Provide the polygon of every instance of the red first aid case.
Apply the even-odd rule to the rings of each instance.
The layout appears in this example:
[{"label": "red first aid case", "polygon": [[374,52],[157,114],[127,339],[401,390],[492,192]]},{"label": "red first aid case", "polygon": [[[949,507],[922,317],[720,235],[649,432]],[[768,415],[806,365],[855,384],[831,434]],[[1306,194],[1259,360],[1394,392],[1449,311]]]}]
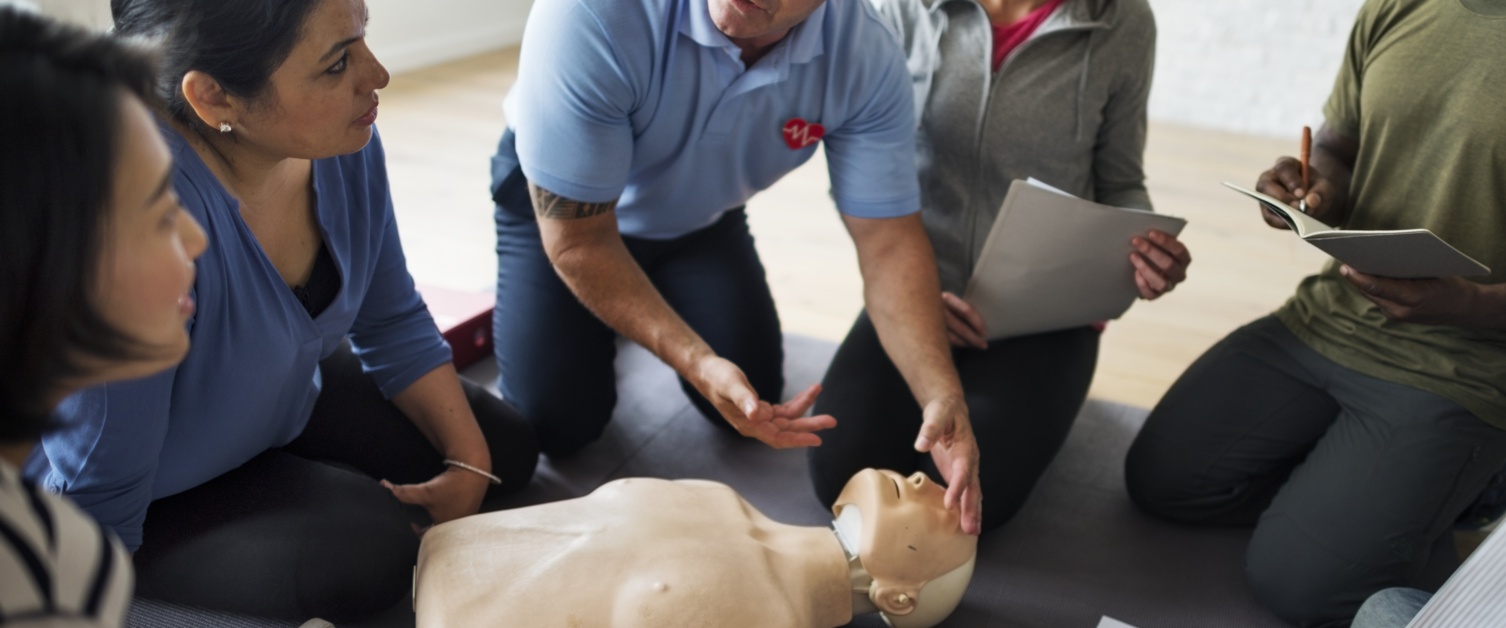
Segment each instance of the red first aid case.
[{"label": "red first aid case", "polygon": [[492,352],[492,313],[495,303],[495,295],[489,292],[467,292],[419,284],[417,288],[424,300],[441,333],[452,349],[453,361],[457,369],[461,369],[483,358],[489,358]]}]

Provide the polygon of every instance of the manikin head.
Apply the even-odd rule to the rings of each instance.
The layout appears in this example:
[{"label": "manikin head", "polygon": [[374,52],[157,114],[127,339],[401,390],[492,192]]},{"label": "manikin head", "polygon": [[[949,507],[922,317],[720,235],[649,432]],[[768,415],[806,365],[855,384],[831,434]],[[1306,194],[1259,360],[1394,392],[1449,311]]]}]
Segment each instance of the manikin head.
[{"label": "manikin head", "polygon": [[855,548],[860,562],[873,580],[867,595],[888,623],[896,628],[928,628],[941,622],[957,607],[970,579],[975,559],[977,538],[962,531],[958,512],[943,507],[944,489],[919,472],[905,478],[894,471],[866,469],[853,476],[835,502],[832,510],[838,518],[839,535],[845,523],[852,526],[854,517],[860,518],[861,534]]}]

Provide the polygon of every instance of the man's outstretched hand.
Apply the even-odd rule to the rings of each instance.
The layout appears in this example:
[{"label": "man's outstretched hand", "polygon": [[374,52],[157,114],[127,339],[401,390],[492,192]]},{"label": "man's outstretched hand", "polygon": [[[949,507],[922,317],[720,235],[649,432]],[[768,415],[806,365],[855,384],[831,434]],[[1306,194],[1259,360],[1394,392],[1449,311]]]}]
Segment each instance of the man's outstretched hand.
[{"label": "man's outstretched hand", "polygon": [[709,399],[727,421],[742,435],[757,439],[772,447],[781,449],[818,446],[822,442],[816,432],[836,426],[836,419],[829,415],[804,417],[820,393],[820,385],[813,385],[786,403],[772,404],[759,398],[741,370],[734,363],[713,355],[703,360],[694,383],[703,395]]}]

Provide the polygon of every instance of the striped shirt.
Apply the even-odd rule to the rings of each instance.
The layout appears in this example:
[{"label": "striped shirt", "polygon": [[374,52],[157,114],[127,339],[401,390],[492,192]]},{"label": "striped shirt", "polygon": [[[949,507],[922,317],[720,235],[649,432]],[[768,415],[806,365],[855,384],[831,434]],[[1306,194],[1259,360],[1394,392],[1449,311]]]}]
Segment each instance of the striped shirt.
[{"label": "striped shirt", "polygon": [[0,625],[33,628],[91,627],[122,626],[131,595],[133,580],[130,558],[117,539],[71,503],[21,480],[19,472],[8,463],[0,460]]}]

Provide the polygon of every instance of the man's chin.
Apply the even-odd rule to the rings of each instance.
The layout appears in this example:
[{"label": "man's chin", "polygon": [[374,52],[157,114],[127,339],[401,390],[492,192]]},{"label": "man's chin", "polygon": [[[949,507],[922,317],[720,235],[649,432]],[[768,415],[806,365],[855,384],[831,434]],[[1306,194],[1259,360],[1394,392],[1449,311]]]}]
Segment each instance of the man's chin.
[{"label": "man's chin", "polygon": [[757,42],[767,40],[778,40],[770,35],[773,30],[768,23],[762,21],[733,19],[724,24],[717,24],[718,30],[735,42]]},{"label": "man's chin", "polygon": [[733,7],[726,7],[720,16],[713,13],[712,18],[717,29],[729,38],[738,39],[751,39],[759,37],[770,30],[766,14],[756,13],[750,14],[744,13]]},{"label": "man's chin", "polygon": [[768,15],[768,10],[762,3],[751,0],[726,0],[728,5],[736,12],[746,15]]}]

